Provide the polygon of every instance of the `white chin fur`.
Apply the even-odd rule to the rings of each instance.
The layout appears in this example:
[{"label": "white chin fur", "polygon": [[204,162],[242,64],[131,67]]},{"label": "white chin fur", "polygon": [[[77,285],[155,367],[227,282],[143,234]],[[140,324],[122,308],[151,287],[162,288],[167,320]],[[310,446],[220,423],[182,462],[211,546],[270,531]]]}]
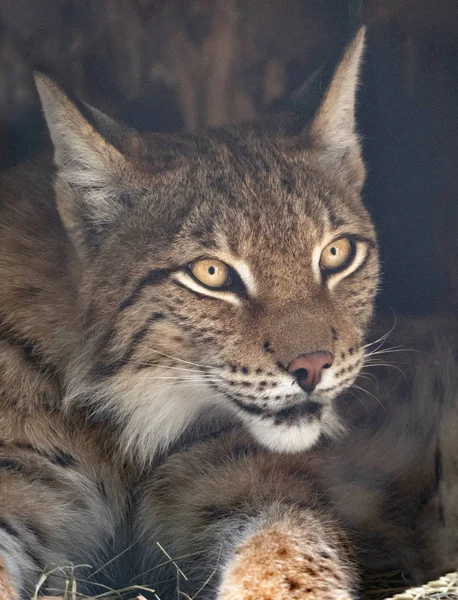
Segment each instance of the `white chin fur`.
[{"label": "white chin fur", "polygon": [[248,428],[257,441],[265,447],[274,451],[288,453],[300,452],[311,448],[318,440],[322,431],[322,427],[319,421],[315,420],[311,422],[305,421],[296,425],[276,425],[271,422],[258,420],[250,420],[248,423]]},{"label": "white chin fur", "polygon": [[125,424],[120,435],[120,447],[127,453],[134,453],[137,460],[146,464],[160,453],[166,452],[187,428],[198,422],[203,425],[223,418],[228,413],[221,401],[225,399],[223,394],[218,394],[201,378],[187,385],[172,378],[166,368],[156,368],[152,375],[146,370],[133,379],[114,380],[109,388],[106,383],[100,394],[96,387],[82,392],[93,399],[94,411],[99,410],[101,414],[108,408]]}]

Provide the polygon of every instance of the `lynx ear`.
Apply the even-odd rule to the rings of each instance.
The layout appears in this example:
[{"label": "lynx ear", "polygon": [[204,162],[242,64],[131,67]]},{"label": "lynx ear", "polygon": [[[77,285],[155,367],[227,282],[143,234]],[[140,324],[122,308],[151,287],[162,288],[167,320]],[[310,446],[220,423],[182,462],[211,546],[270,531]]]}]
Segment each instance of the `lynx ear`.
[{"label": "lynx ear", "polygon": [[364,182],[365,173],[358,136],[356,132],[355,113],[356,94],[358,86],[358,77],[364,46],[365,30],[363,26],[347,47],[341,60],[336,69],[327,91],[309,127],[312,144],[320,150],[329,169],[341,173],[351,183],[361,188]]},{"label": "lynx ear", "polygon": [[125,207],[126,201],[126,189],[130,193],[135,192],[135,179],[132,175],[134,170],[128,159],[107,139],[116,140],[121,138],[120,127],[108,117],[99,111],[85,104],[75,104],[48,76],[36,72],[35,80],[54,147],[56,164],[58,168],[57,191],[58,208],[63,221],[75,241],[98,245],[100,235],[109,228]]}]

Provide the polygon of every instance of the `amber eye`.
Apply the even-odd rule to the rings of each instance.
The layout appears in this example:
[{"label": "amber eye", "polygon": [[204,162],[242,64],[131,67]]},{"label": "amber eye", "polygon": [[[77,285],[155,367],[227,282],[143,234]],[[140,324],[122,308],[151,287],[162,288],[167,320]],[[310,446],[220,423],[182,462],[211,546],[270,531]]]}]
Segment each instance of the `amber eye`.
[{"label": "amber eye", "polygon": [[354,244],[348,237],[342,237],[327,245],[322,252],[320,259],[320,266],[323,270],[331,272],[340,270],[348,265],[354,257]]},{"label": "amber eye", "polygon": [[195,262],[190,266],[190,270],[195,279],[207,287],[215,289],[225,287],[230,281],[230,268],[224,263],[218,260],[212,259],[202,259]]}]

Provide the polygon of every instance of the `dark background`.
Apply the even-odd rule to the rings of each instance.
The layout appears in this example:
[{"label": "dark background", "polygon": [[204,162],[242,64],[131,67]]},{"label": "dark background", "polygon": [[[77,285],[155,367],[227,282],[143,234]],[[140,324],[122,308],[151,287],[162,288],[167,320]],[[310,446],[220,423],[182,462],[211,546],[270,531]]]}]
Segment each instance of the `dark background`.
[{"label": "dark background", "polygon": [[182,129],[197,131],[208,126],[253,119],[288,103],[293,93],[327,57],[337,57],[351,30],[350,23],[361,17],[369,26],[368,47],[360,93],[360,123],[369,175],[364,197],[377,223],[382,251],[384,282],[378,305],[384,310],[421,314],[458,312],[458,0],[367,0],[364,4],[341,0],[0,0],[0,168],[34,155],[47,141],[31,76],[31,66],[39,66],[52,72],[63,84],[94,105],[141,130],[172,131]]}]

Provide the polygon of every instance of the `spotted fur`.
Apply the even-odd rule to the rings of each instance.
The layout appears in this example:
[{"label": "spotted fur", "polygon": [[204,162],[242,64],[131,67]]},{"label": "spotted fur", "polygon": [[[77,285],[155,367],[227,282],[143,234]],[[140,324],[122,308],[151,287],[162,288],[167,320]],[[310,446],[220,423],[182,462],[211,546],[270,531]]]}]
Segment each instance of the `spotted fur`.
[{"label": "spotted fur", "polygon": [[[343,429],[333,400],[353,383],[363,363],[365,339],[378,281],[377,245],[373,225],[359,198],[365,175],[354,120],[356,80],[364,39],[361,31],[348,49],[317,112],[308,124],[292,121],[215,130],[202,135],[140,135],[117,124],[97,110],[70,98],[43,74],[35,78],[54,146],[56,171],[47,157],[1,174],[0,229],[0,535],[0,585],[25,596],[31,594],[39,574],[54,565],[88,562],[99,566],[109,557],[142,539],[140,558],[149,569],[158,533],[167,530],[171,550],[176,545],[170,534],[181,508],[174,514],[175,494],[160,494],[169,476],[164,456],[195,439],[215,438],[210,450],[229,463],[234,441],[243,435],[258,452],[234,465],[232,477],[246,477],[248,501],[239,490],[240,506],[250,505],[251,515],[228,521],[217,516],[234,510],[230,499],[220,507],[206,464],[192,478],[204,486],[201,498],[192,486],[188,489],[202,509],[195,533],[208,540],[217,529],[234,542],[227,547],[216,593],[219,598],[260,597],[257,591],[235,591],[245,558],[251,565],[259,545],[276,546],[280,535],[299,563],[322,561],[323,568],[318,578],[286,568],[281,597],[297,597],[301,588],[314,590],[315,597],[349,598],[353,588],[353,573],[345,539],[330,510],[316,502],[307,459],[303,479],[286,492],[296,459],[272,458],[268,449],[295,452]],[[190,276],[189,264],[201,257],[219,258],[237,273],[238,288],[224,293],[205,289]],[[335,360],[315,389],[306,393],[287,369],[297,355],[317,351],[331,353]],[[328,277],[318,268],[321,250],[340,235],[350,236],[356,249],[355,260],[344,272]],[[57,572],[47,582],[50,594],[63,585]],[[195,470],[195,447],[183,463]],[[232,485],[223,467],[219,478],[229,491]],[[194,514],[189,514],[187,529],[195,528]],[[247,433],[230,433],[241,426]]]}]

